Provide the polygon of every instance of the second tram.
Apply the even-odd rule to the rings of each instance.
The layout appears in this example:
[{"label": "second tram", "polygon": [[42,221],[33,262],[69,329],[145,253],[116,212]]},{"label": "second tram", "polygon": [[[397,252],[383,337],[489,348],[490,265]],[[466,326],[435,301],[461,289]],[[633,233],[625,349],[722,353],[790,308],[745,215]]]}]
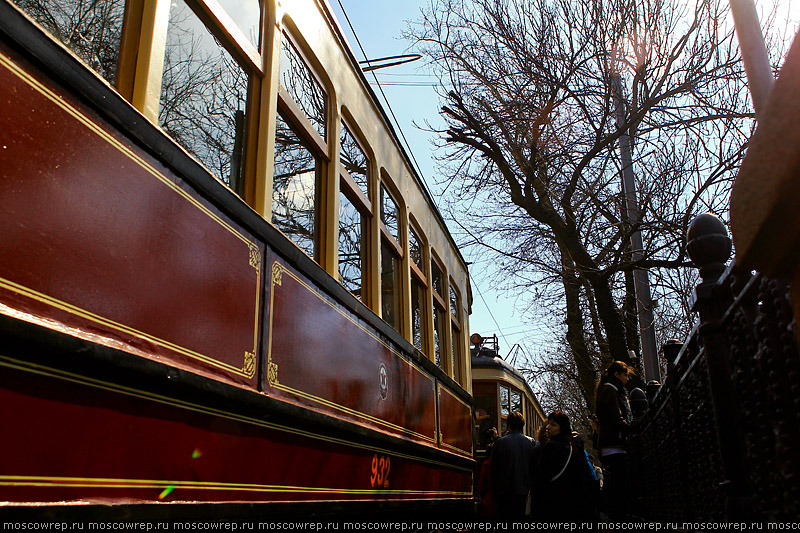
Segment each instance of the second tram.
[{"label": "second tram", "polygon": [[490,429],[495,428],[501,437],[508,432],[507,421],[508,415],[513,412],[520,412],[525,418],[524,434],[534,438],[546,422],[546,417],[533,391],[525,378],[516,368],[500,357],[498,350],[498,340],[496,336],[484,338],[477,334],[473,334],[470,339],[472,343],[471,354],[472,381],[475,415],[475,427],[474,431],[477,441],[476,458],[481,459],[485,458]]}]

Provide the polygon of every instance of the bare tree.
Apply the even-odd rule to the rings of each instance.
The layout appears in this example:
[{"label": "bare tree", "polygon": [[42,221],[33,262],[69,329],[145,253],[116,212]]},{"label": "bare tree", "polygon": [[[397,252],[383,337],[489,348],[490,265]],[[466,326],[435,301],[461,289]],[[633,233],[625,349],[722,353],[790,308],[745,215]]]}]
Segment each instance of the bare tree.
[{"label": "bare tree", "polygon": [[171,8],[163,70],[158,121],[164,131],[207,167],[214,174],[235,191],[240,186],[245,115],[249,81],[247,73],[228,53],[185,4],[177,3]]},{"label": "bare tree", "polygon": [[119,0],[15,0],[16,4],[55,38],[64,43],[70,50],[113,85],[116,79],[125,3]]},{"label": "bare tree", "polygon": [[[495,258],[501,275],[510,277],[506,287],[535,291],[537,304],[551,313],[556,303],[565,327],[563,337],[572,359],[572,371],[587,407],[592,410],[597,368],[612,360],[632,361],[628,350],[639,351],[631,271],[639,267],[653,270],[656,292],[676,334],[683,326],[680,306],[665,305],[674,298],[682,305],[678,275],[668,273],[688,265],[684,237],[690,221],[702,211],[725,212],[730,183],[741,158],[752,123],[736,41],[725,21],[727,3],[716,0],[585,0],[435,0],[407,33],[439,78],[444,121],[441,161],[451,179],[452,203],[448,209],[473,242]],[[620,138],[628,133],[634,141],[634,167],[643,219],[633,224],[626,218],[618,149]],[[629,237],[637,228],[644,233],[644,259],[632,262]],[[622,123],[616,122],[615,107],[624,104]],[[622,95],[614,94],[614,78],[621,80]]]}]

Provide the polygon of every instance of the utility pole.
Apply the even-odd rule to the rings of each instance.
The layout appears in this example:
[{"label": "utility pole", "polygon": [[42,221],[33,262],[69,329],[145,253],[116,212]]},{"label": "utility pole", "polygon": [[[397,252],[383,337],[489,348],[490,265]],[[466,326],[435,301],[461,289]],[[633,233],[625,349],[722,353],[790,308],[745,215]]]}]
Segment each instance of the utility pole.
[{"label": "utility pole", "polygon": [[752,0],[729,0],[730,5],[738,38],[750,90],[756,114],[762,111],[768,95],[771,89],[774,79],[756,9]]},{"label": "utility pole", "polygon": [[[653,310],[648,271],[636,268],[633,273],[643,364],[645,375],[645,381],[656,380],[660,381],[660,370],[655,336]],[[622,168],[623,190],[626,202],[626,211],[625,216],[630,227],[635,228],[630,238],[632,261],[636,262],[644,258],[642,234],[638,226],[641,221],[642,217],[638,201],[632,164],[632,142],[628,129],[620,137],[620,152]],[[612,72],[611,82],[615,105],[615,111],[617,127],[622,128],[625,124],[625,114],[621,78],[619,72]]]}]

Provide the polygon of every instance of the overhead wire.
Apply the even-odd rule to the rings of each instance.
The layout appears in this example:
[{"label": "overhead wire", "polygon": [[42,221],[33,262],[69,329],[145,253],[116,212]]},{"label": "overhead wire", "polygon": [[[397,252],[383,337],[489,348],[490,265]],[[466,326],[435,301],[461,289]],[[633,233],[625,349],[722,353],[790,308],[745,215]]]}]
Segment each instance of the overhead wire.
[{"label": "overhead wire", "polygon": [[[405,143],[406,147],[419,175],[421,182],[430,196],[431,200],[435,205],[435,197],[431,192],[424,177],[420,166],[412,150],[409,142],[404,133],[379,80],[375,72],[371,71],[371,73],[397,128],[400,135]],[[468,273],[472,285],[476,290],[480,298],[483,302],[498,331],[499,335],[508,346],[513,345],[508,340],[498,322],[471,273]],[[339,6],[343,14],[353,36],[365,60],[369,59],[341,0],[337,0]],[[433,84],[415,83],[389,82],[385,85],[425,86]]]},{"label": "overhead wire", "polygon": [[[408,153],[413,161],[423,186],[430,197],[435,206],[436,204],[434,196],[429,188],[422,172],[421,167],[416,159],[410,144],[403,131],[397,118],[381,85],[375,72],[370,71],[389,111],[394,121],[400,135],[405,143]],[[342,0],[337,0],[347,23],[365,60],[369,60],[351,21],[343,5]]]},{"label": "overhead wire", "polygon": [[473,276],[471,272],[468,272],[469,277],[473,286],[486,307],[486,308],[496,327],[499,334],[507,345],[511,345],[505,336],[497,320],[492,312],[491,308],[486,301],[478,285],[475,281]]}]

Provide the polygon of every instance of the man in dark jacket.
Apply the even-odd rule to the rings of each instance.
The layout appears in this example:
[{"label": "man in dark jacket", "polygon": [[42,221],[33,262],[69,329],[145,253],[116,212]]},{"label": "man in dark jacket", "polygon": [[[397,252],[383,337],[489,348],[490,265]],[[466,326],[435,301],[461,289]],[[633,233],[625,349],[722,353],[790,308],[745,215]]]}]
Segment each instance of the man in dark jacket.
[{"label": "man in dark jacket", "polygon": [[510,433],[496,441],[492,455],[491,474],[492,493],[496,504],[498,517],[502,519],[515,520],[522,520],[525,516],[526,500],[531,487],[530,470],[530,462],[534,447],[534,442],[522,433],[525,422],[521,413],[513,412],[508,417],[508,422]]}]

